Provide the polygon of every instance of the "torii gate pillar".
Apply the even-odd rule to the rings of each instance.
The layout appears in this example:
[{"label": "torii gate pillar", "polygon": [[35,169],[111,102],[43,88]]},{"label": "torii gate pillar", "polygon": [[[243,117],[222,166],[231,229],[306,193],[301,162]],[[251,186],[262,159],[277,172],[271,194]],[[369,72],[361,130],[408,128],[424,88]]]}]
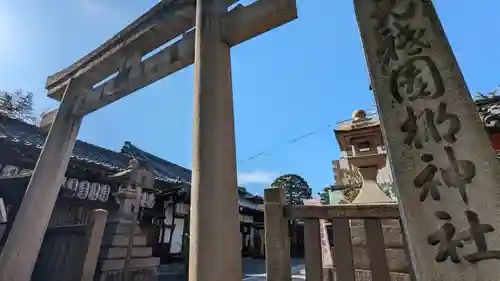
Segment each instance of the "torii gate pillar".
[{"label": "torii gate pillar", "polygon": [[234,131],[233,96],[231,81],[231,69],[230,46],[222,40],[222,16],[227,12],[227,0],[198,0],[196,9],[194,109],[193,140],[193,169],[191,199],[189,281],[198,281],[241,280],[242,276],[239,230],[236,166],[236,153]]},{"label": "torii gate pillar", "polygon": [[[195,67],[193,143],[192,192],[191,199],[189,281],[200,281],[241,280],[242,274],[239,228],[235,140],[230,51],[230,46],[222,39],[222,18],[227,12],[227,0],[198,0],[196,15]],[[224,223],[216,223],[223,219]]]}]

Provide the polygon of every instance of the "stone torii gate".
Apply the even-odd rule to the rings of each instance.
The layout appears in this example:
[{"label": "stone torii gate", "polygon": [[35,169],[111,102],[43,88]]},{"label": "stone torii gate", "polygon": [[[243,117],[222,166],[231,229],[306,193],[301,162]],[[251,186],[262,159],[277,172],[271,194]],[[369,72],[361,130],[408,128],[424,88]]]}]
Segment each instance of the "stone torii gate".
[{"label": "stone torii gate", "polygon": [[[61,101],[59,109],[46,115],[54,117],[46,142],[37,163],[13,228],[0,257],[0,281],[29,281],[76,139],[83,117],[127,95],[191,64],[195,63],[195,103],[194,114],[191,222],[190,229],[190,281],[201,281],[242,280],[239,231],[233,106],[230,55],[229,48],[297,18],[296,0],[260,0],[247,6],[239,5],[228,12],[228,7],[236,1],[220,0],[178,0],[164,0],[102,45],[67,68],[49,77],[46,84],[49,97]],[[141,60],[146,54],[179,36],[183,38],[148,58]],[[117,76],[98,84],[116,72]]]}]

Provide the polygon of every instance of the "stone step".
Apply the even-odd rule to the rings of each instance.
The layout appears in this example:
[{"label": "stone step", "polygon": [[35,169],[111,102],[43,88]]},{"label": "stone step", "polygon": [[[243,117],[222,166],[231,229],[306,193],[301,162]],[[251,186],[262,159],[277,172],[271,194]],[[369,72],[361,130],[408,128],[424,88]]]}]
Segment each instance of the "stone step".
[{"label": "stone step", "polygon": [[[118,234],[114,235],[104,235],[102,245],[106,247],[107,246],[128,246],[129,244],[129,236],[127,235]],[[146,237],[147,236],[141,235],[136,235],[138,236],[134,236],[133,243],[133,245],[140,246],[145,246],[147,242]]]},{"label": "stone step", "polygon": [[[372,281],[371,270],[355,269],[355,280],[358,281]],[[411,278],[410,274],[405,273],[401,273],[391,272],[390,275],[391,281],[412,281]],[[333,280],[331,281],[343,281],[338,279],[337,278],[335,270],[335,269],[333,269]],[[375,281],[379,281],[377,280],[372,280]]]},{"label": "stone step", "polygon": [[[109,248],[102,248],[100,252],[99,257],[101,259],[114,259],[125,258],[127,255],[127,248],[125,247],[113,247]],[[150,247],[134,247],[132,250],[132,257],[151,257],[152,255],[152,248]]]},{"label": "stone step", "polygon": [[[150,257],[146,258],[133,258],[130,260],[129,267],[130,269],[139,268],[158,267],[160,263],[160,258],[156,257]],[[112,259],[108,260],[100,260],[100,271],[104,271],[123,270],[125,267],[125,259]]]},{"label": "stone step", "polygon": [[134,234],[138,235],[141,234],[141,230],[138,224],[137,223],[125,222],[108,222],[106,225],[105,230],[105,234],[127,234],[130,232],[131,224],[134,229]]},{"label": "stone step", "polygon": [[[401,228],[397,226],[392,226],[386,225],[382,227],[384,238],[385,244],[387,248],[403,248],[403,237],[401,232]],[[353,245],[362,245],[367,246],[366,236],[366,232],[364,226],[351,226],[350,230],[351,232],[351,239]]]},{"label": "stone step", "polygon": [[[390,270],[394,272],[406,273],[409,272],[409,265],[407,257],[404,249],[385,249],[386,256]],[[353,252],[354,264],[355,268],[359,269],[363,269],[370,270],[370,261],[368,251],[366,247],[353,246]]]}]

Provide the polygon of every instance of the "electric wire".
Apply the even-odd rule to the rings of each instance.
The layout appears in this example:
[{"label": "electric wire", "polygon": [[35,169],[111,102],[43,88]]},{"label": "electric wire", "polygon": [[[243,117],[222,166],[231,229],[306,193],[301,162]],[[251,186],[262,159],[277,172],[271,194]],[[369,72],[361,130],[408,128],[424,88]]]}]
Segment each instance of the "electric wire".
[{"label": "electric wire", "polygon": [[[275,151],[284,147],[288,145],[293,145],[303,140],[316,135],[321,132],[327,129],[331,129],[333,124],[327,124],[313,131],[310,131],[289,139],[283,143],[278,144],[273,146],[258,153],[252,155],[242,160],[238,161],[238,165],[244,165],[251,161],[263,156],[271,156]],[[378,118],[377,114],[376,109],[371,109],[367,110],[367,117],[374,118]],[[351,120],[352,119],[341,120],[335,123],[338,124]]]}]

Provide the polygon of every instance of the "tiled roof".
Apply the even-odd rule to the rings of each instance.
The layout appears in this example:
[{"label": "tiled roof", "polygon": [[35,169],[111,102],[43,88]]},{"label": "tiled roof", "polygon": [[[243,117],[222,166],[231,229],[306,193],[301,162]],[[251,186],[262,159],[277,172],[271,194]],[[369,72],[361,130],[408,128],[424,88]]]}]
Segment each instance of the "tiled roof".
[{"label": "tiled roof", "polygon": [[480,117],[484,125],[488,129],[500,129],[500,97],[490,97],[492,98],[479,99],[475,101],[476,106]]},{"label": "tiled roof", "polygon": [[185,168],[158,157],[145,151],[140,149],[127,140],[124,144],[121,150],[122,153],[128,156],[136,158],[146,163],[153,171],[157,177],[165,177],[178,180],[182,182],[190,184],[191,180],[191,170]]},{"label": "tiled roof", "polygon": [[[140,149],[129,142],[126,141],[121,151],[125,154],[145,162],[149,167],[153,169],[156,175],[163,174],[180,179],[186,186],[189,189],[191,181],[191,170],[175,164]],[[238,191],[238,196],[240,204],[240,207],[245,207],[253,209],[262,210],[262,198],[254,195],[248,192],[243,188],[239,186]]]},{"label": "tiled roof", "polygon": [[[132,158],[124,154],[97,146],[83,141],[77,140],[72,154],[71,159],[80,161],[89,164],[99,166],[107,171],[114,172],[122,170],[127,168]],[[6,141],[38,150],[41,150],[45,143],[46,135],[35,126],[15,119],[10,118],[0,114],[0,141]],[[170,183],[179,183],[174,176],[170,177],[169,174],[160,173],[156,179]]]},{"label": "tiled roof", "polygon": [[[156,179],[165,182],[178,184],[182,183],[186,190],[189,192],[191,181],[191,170],[175,164],[140,149],[129,142],[125,142],[120,152],[110,150],[82,141],[77,140],[73,152],[72,159],[99,166],[108,171],[115,172],[128,168],[129,162],[132,158],[136,158],[154,172]],[[4,140],[16,144],[39,150],[41,150],[45,142],[46,135],[39,130],[36,126],[14,119],[4,116],[0,114],[0,142]],[[245,189],[240,187],[238,190],[238,195],[241,207],[245,207],[260,210],[262,209],[262,198],[249,193]]]},{"label": "tiled roof", "polygon": [[[40,131],[36,126],[14,119],[1,115],[0,116],[0,140],[5,140],[17,144],[22,145],[39,150],[43,148],[46,139],[46,135]],[[131,158],[119,153],[82,141],[77,140],[71,158],[91,164],[100,166],[108,170],[120,170],[126,168]]]}]

